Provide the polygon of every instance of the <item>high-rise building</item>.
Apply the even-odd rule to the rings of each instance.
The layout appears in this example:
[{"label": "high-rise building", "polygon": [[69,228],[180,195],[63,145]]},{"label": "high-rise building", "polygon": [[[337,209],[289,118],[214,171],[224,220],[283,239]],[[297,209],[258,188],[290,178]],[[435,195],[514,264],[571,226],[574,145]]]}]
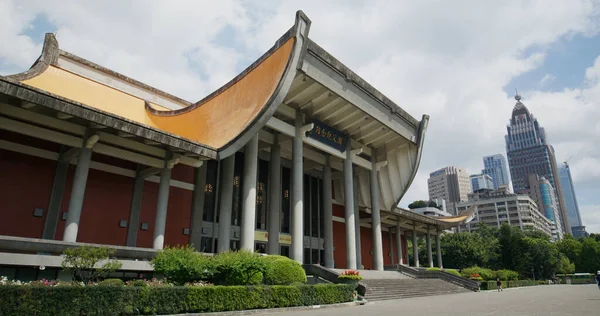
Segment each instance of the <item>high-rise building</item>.
[{"label": "high-rise building", "polygon": [[541,176],[541,177],[536,174],[530,174],[528,178],[528,188],[518,191],[518,193],[528,194],[537,204],[540,212],[545,215],[546,218],[552,222],[552,235],[554,240],[561,240],[564,236],[563,227],[558,205],[558,198],[555,194],[555,191],[550,182],[545,177]]},{"label": "high-rise building", "polygon": [[570,169],[570,167],[567,162],[562,163],[564,164],[559,165],[559,177],[564,199],[566,207],[566,211],[569,224],[571,227],[573,236],[578,237],[583,237],[587,235],[585,228],[582,222],[572,179]]},{"label": "high-rise building", "polygon": [[469,193],[471,192],[471,186],[470,177],[466,169],[458,168],[453,166],[449,166],[430,173],[430,177],[428,181],[429,200],[441,199],[447,202],[447,208],[450,213],[456,213],[456,203],[462,201],[466,201]]},{"label": "high-rise building", "polygon": [[538,121],[521,101],[521,97],[517,94],[515,98],[517,102],[514,107],[511,116],[510,123],[507,127],[507,134],[505,137],[508,162],[512,180],[513,188],[515,192],[523,192],[534,188],[529,188],[529,175],[534,174],[543,177],[548,180],[552,187],[558,203],[558,208],[562,226],[561,230],[567,233],[571,233],[571,229],[566,216],[565,205],[560,184],[558,178],[558,170],[554,150],[549,142],[544,128],[540,125]]},{"label": "high-rise building", "polygon": [[487,174],[492,178],[495,190],[498,190],[502,186],[509,186],[509,172],[507,166],[506,160],[504,156],[500,154],[494,154],[496,155],[487,156],[483,157],[484,168],[482,171],[483,174]]},{"label": "high-rise building", "polygon": [[459,212],[466,210],[472,206],[476,207],[475,217],[469,223],[458,226],[458,231],[472,231],[478,228],[477,223],[484,223],[490,227],[500,227],[505,223],[511,226],[518,227],[522,229],[529,227],[535,228],[551,236],[553,223],[539,210],[536,202],[528,194],[517,194],[509,192],[507,188],[504,187],[498,190],[480,190],[477,192],[469,194],[468,201],[457,203],[457,208]]},{"label": "high-rise building", "polygon": [[475,192],[481,189],[495,189],[493,181],[491,176],[487,174],[478,174],[474,175],[470,175],[470,179],[472,187],[472,191]]}]

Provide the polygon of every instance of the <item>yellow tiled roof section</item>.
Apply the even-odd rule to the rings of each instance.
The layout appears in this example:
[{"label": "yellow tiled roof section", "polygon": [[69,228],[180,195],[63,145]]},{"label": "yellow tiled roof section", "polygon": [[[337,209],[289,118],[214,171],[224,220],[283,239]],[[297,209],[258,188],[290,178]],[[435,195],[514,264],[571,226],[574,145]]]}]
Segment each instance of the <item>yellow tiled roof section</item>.
[{"label": "yellow tiled roof section", "polygon": [[139,98],[51,65],[42,73],[30,79],[23,81],[23,83],[51,93],[124,118],[151,127],[218,149],[230,142],[241,133],[252,122],[274,93],[286,69],[294,43],[294,37],[289,40],[243,77],[210,99],[200,104],[193,104],[182,113],[178,113],[150,102],[152,109],[163,112],[158,115],[152,114],[145,109],[145,101]]},{"label": "yellow tiled roof section", "polygon": [[212,98],[200,104],[191,105],[189,110],[180,113],[175,111],[171,114],[167,113],[156,115],[148,113],[153,123],[160,128],[175,134],[183,136],[216,148],[221,148],[243,132],[257,116],[275,92],[284,73],[290,57],[294,42],[294,37],[289,40],[258,65],[239,80]]},{"label": "yellow tiled roof section", "polygon": [[[153,127],[158,127],[147,117],[145,109],[145,101],[137,97],[125,93],[92,80],[80,76],[53,66],[49,66],[44,72],[30,79],[23,81],[23,83],[49,92],[56,95],[75,101],[100,110],[120,116],[127,119]],[[155,104],[153,106],[160,110],[170,110]]]}]

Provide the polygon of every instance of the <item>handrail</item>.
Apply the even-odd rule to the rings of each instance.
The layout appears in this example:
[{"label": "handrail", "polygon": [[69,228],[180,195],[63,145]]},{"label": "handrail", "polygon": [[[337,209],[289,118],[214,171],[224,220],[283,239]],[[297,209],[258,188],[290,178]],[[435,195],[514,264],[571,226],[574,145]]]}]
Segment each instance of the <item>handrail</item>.
[{"label": "handrail", "polygon": [[[304,264],[303,267],[307,275],[313,275],[321,278],[332,283],[342,283],[338,277],[341,274],[334,270],[327,268],[317,264]],[[367,289],[364,283],[359,282],[357,290],[359,295],[364,296]]]},{"label": "handrail", "polygon": [[451,274],[445,271],[423,270],[416,268],[404,265],[397,265],[398,271],[408,276],[415,278],[423,279],[430,278],[435,278],[443,280],[463,287],[472,291],[479,291],[479,282],[462,277]]}]

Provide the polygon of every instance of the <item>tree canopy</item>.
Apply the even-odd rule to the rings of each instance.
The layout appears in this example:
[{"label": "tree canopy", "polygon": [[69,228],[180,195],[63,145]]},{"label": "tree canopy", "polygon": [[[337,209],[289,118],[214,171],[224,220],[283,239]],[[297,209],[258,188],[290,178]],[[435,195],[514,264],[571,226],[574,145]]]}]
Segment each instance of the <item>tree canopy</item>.
[{"label": "tree canopy", "polygon": [[[595,273],[600,270],[600,239],[594,235],[577,239],[569,235],[557,242],[551,242],[549,236],[536,229],[521,229],[504,224],[499,228],[491,227],[479,222],[472,233],[466,232],[442,235],[441,248],[444,266],[462,269],[475,266],[496,270],[503,269],[518,271],[521,278],[551,278],[557,273],[563,274],[577,272],[584,272]],[[420,259],[426,258],[425,243],[419,243],[420,253]]]}]

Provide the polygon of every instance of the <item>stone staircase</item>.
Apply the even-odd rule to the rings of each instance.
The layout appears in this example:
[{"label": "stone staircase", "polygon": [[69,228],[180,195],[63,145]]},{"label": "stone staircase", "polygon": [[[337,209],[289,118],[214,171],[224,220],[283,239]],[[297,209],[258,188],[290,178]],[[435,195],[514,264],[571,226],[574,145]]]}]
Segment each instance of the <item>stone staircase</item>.
[{"label": "stone staircase", "polygon": [[[415,297],[430,296],[472,292],[462,287],[440,279],[414,279],[407,277],[402,278],[382,279],[365,278],[360,282],[366,285],[367,289],[365,297],[366,301],[376,301],[397,299]],[[403,275],[396,272],[399,275]]]}]

